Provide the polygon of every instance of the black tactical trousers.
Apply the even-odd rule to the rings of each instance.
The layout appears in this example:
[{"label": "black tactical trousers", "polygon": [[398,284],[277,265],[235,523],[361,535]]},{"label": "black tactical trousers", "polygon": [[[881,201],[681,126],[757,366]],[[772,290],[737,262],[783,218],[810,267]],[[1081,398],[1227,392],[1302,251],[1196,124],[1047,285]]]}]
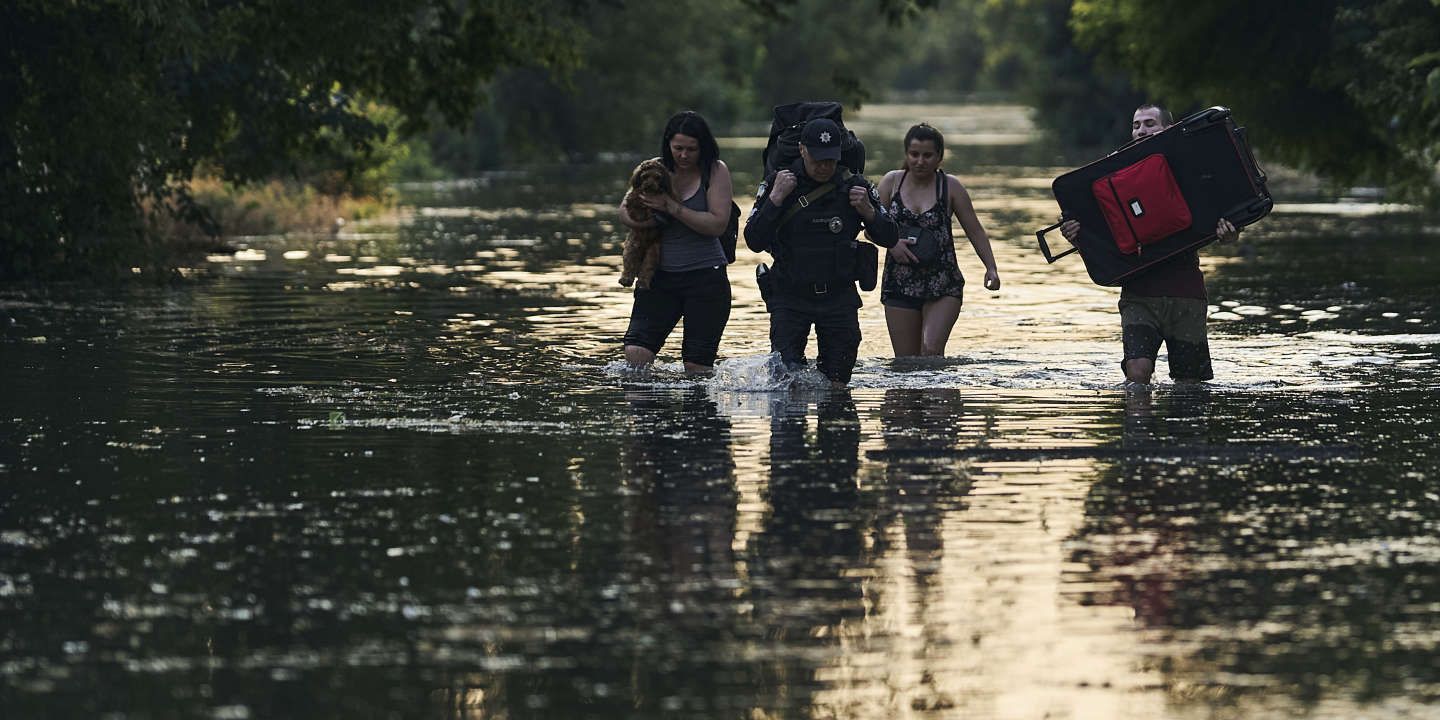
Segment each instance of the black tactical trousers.
[{"label": "black tactical trousers", "polygon": [[834,296],[798,297],[790,293],[778,293],[770,304],[771,319],[770,336],[772,350],[780,353],[783,361],[790,366],[806,366],[805,356],[810,330],[814,326],[818,348],[817,367],[832,382],[849,383],[856,362],[861,336],[858,319],[858,296],[851,282],[848,288],[838,288]]}]

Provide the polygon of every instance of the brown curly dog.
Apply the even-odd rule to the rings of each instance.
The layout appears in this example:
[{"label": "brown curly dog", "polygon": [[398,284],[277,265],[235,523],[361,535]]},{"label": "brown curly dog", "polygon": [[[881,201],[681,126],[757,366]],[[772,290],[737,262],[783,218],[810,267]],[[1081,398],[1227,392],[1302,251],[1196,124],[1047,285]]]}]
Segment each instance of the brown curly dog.
[{"label": "brown curly dog", "polygon": [[[656,225],[651,227],[631,228],[623,244],[621,285],[628,287],[633,284],[638,288],[648,288],[652,278],[660,263],[661,227]],[[670,173],[659,158],[645,160],[634,169],[623,204],[630,218],[636,221],[643,222],[654,218],[653,211],[640,200],[640,194],[653,196],[666,195],[674,197]]]}]

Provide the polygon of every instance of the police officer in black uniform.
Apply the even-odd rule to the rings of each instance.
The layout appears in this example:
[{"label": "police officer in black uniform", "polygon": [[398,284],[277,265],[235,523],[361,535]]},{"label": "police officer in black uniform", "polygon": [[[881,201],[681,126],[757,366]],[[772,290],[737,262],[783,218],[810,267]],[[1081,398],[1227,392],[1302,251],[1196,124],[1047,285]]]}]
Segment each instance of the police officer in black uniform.
[{"label": "police officer in black uniform", "polygon": [[840,128],[833,120],[818,118],[809,121],[801,131],[800,158],[761,183],[755,206],[744,229],[747,246],[755,252],[769,251],[774,258],[774,268],[760,277],[761,291],[771,316],[771,346],[789,366],[805,366],[805,349],[812,324],[815,328],[818,345],[817,367],[835,384],[847,384],[854,368],[861,336],[857,313],[862,304],[856,285],[856,248],[862,227],[876,244],[891,248],[898,240],[898,227],[865,177],[853,174],[839,164],[842,138]]}]

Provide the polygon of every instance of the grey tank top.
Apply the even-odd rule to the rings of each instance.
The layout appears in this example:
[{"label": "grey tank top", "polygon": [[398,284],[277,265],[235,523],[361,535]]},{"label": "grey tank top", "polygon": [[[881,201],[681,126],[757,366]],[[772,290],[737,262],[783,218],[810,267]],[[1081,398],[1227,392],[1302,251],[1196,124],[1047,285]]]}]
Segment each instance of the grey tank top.
[{"label": "grey tank top", "polygon": [[[666,223],[662,231],[661,270],[668,272],[681,272],[726,265],[727,261],[718,239],[701,235],[682,222],[666,215]],[[683,201],[683,205],[691,210],[703,212],[708,211],[708,183],[702,174],[702,184],[691,197]]]}]

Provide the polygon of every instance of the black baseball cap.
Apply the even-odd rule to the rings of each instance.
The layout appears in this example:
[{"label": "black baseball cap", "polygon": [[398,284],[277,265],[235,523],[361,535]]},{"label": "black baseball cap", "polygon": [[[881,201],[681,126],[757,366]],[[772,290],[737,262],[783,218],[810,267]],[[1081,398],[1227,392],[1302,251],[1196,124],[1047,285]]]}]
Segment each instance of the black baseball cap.
[{"label": "black baseball cap", "polygon": [[801,143],[808,151],[811,158],[817,160],[839,160],[841,156],[841,130],[835,122],[827,118],[817,118],[809,121],[802,130]]}]

